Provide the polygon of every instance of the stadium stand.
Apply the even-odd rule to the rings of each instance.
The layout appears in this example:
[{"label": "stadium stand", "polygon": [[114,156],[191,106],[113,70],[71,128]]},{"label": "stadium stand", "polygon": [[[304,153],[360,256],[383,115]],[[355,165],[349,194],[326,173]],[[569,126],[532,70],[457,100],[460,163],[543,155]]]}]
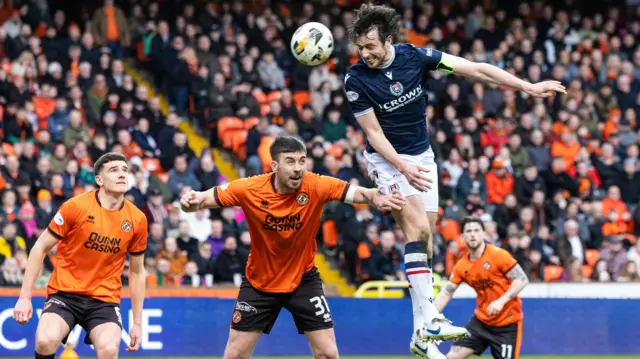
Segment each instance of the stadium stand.
[{"label": "stadium stand", "polygon": [[[108,1],[103,4],[86,3],[77,19],[69,20],[68,8],[48,8],[47,2],[5,1],[0,13],[0,116],[2,120],[0,234],[0,286],[19,286],[27,254],[62,202],[95,186],[91,163],[110,149],[126,154],[132,166],[129,197],[149,218],[149,244],[146,263],[149,287],[236,284],[243,271],[251,243],[241,211],[234,209],[181,213],[175,201],[186,188],[205,189],[230,180],[219,172],[212,148],[223,152],[243,176],[269,171],[269,145],[278,135],[295,135],[309,145],[309,170],[366,186],[372,185],[363,168],[364,140],[341,89],[346,68],[358,59],[356,50],[347,43],[346,28],[359,1],[339,1],[320,10],[310,2],[235,1],[124,3]],[[446,277],[464,249],[457,222],[468,213],[482,217],[494,242],[511,252],[533,281],[639,281],[640,243],[635,239],[640,230],[640,136],[637,112],[640,108],[640,50],[635,43],[640,34],[640,10],[624,12],[615,1],[575,2],[572,7],[540,1],[393,1],[389,3],[403,15],[402,41],[435,48],[473,60],[491,63],[530,81],[552,78],[566,83],[569,94],[538,102],[516,92],[434,72],[430,81],[428,122],[440,172],[440,216],[435,243],[435,271]],[[374,280],[403,280],[403,235],[391,218],[365,206],[333,204],[327,206],[319,241],[325,258],[337,265],[352,284]],[[289,51],[289,39],[298,25],[314,19],[333,29],[335,49],[330,62],[312,69],[296,63]],[[181,128],[187,124],[208,139],[211,146],[195,152]],[[126,68],[136,68],[148,78],[155,91],[136,82]],[[38,283],[44,286],[56,260],[52,252]],[[169,112],[163,110],[164,94],[171,105]]]}]

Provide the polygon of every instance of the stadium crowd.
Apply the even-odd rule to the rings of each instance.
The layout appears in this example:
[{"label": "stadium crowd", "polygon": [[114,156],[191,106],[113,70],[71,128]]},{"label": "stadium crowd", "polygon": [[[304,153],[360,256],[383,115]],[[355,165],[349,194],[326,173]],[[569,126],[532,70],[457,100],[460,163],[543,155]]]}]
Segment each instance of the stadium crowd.
[{"label": "stadium crowd", "polygon": [[[347,31],[357,1],[289,2],[266,6],[266,1],[140,2],[105,3],[84,12],[84,24],[68,20],[63,10],[48,8],[46,1],[4,2],[0,14],[0,115],[2,119],[0,232],[0,286],[19,286],[28,251],[63,202],[78,193],[96,188],[91,164],[106,151],[121,151],[130,161],[130,191],[126,196],[141,208],[150,222],[147,258],[148,286],[210,286],[216,283],[239,283],[252,242],[240,211],[232,208],[184,214],[175,201],[185,189],[205,189],[227,181],[217,170],[210,150],[194,153],[178,124],[188,120],[210,139],[211,145],[230,151],[246,176],[269,171],[268,145],[280,134],[297,136],[309,146],[309,170],[371,187],[362,155],[364,141],[341,87],[346,68],[358,59],[357,50],[348,44]],[[569,94],[538,101],[508,89],[485,86],[470,79],[431,73],[427,119],[439,168],[441,213],[436,235],[434,270],[446,277],[464,250],[457,221],[469,214],[483,218],[491,242],[509,250],[534,281],[639,281],[640,234],[640,130],[636,113],[640,107],[640,51],[635,42],[640,35],[640,8],[626,9],[613,2],[535,1],[528,2],[391,0],[390,4],[402,15],[403,32],[398,41],[435,48],[476,61],[492,63],[532,82],[552,78],[565,83]],[[335,260],[352,282],[404,279],[402,264],[403,234],[390,218],[368,207],[332,203],[326,209],[319,242],[324,253]],[[298,25],[312,20],[322,22],[332,30],[335,43],[331,61],[314,69],[298,64],[289,52],[289,40]],[[155,86],[173,105],[168,113],[161,111],[161,102],[124,70],[127,61],[149,72]],[[47,259],[38,286],[44,286],[56,261],[54,253]]]}]

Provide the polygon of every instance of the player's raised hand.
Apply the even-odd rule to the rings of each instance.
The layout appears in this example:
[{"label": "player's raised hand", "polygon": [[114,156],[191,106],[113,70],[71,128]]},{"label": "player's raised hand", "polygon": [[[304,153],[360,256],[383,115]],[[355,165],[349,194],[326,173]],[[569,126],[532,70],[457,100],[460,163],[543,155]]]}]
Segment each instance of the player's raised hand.
[{"label": "player's raised hand", "polygon": [[502,299],[498,299],[490,303],[486,310],[486,313],[490,316],[496,315],[500,313],[502,310],[505,304],[503,300]]},{"label": "player's raised hand", "polygon": [[411,186],[422,192],[428,191],[431,187],[432,180],[427,177],[426,173],[430,171],[426,168],[419,165],[408,164],[402,169],[401,173],[405,176]]},{"label": "player's raised hand", "polygon": [[130,335],[130,342],[127,348],[126,349],[127,352],[135,352],[140,348],[141,342],[140,338],[141,334],[141,330],[140,325],[134,324],[131,329],[129,333]]},{"label": "player's raised hand", "polygon": [[533,84],[524,90],[525,92],[532,96],[540,98],[545,98],[553,96],[557,93],[567,94],[566,89],[559,81],[543,81]]},{"label": "player's raised hand", "polygon": [[190,190],[183,194],[180,200],[181,208],[184,212],[193,212],[198,210],[202,201],[202,195],[196,191]]},{"label": "player's raised hand", "polygon": [[31,300],[24,298],[20,298],[17,302],[14,308],[13,315],[14,320],[22,325],[26,324],[32,317],[33,311]]},{"label": "player's raised hand", "polygon": [[401,210],[407,202],[404,197],[401,193],[396,191],[389,195],[383,195],[379,193],[374,197],[373,203],[379,210],[384,211]]}]

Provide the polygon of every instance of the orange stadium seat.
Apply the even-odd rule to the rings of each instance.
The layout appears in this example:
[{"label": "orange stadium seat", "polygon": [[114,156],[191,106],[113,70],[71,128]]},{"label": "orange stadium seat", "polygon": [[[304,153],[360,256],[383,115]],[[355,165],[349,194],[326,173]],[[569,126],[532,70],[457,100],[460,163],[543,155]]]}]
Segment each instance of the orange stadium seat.
[{"label": "orange stadium seat", "polygon": [[564,270],[562,266],[554,265],[549,265],[544,267],[544,278],[545,282],[549,282],[558,281],[560,278]]},{"label": "orange stadium seat", "polygon": [[260,118],[258,117],[248,117],[244,122],[244,128],[247,130],[249,130],[256,126],[260,121]]},{"label": "orange stadium seat", "polygon": [[227,116],[219,119],[217,126],[218,126],[218,138],[223,141],[229,131],[233,131],[240,130],[244,129],[244,121],[237,117],[231,116]]},{"label": "orange stadium seat", "polygon": [[243,131],[238,131],[233,134],[232,141],[232,151],[240,161],[245,161],[247,156],[246,146],[247,134],[247,130],[241,130]]},{"label": "orange stadium seat", "polygon": [[252,90],[252,95],[255,97],[258,102],[258,103],[263,104],[267,103],[267,96],[262,91],[258,90],[254,90],[253,92]]},{"label": "orange stadium seat", "polygon": [[293,100],[298,108],[302,108],[305,105],[309,104],[311,99],[309,91],[298,91],[293,94]]},{"label": "orange stadium seat", "polygon": [[581,269],[581,270],[583,277],[588,278],[590,277],[594,269],[592,266],[587,265],[583,265]]},{"label": "orange stadium seat", "polygon": [[169,174],[166,172],[161,172],[156,174],[160,180],[164,183],[167,183],[169,178]]},{"label": "orange stadium seat", "polygon": [[267,99],[268,102],[275,101],[280,101],[281,97],[282,99],[282,95],[281,91],[272,91],[268,94]]},{"label": "orange stadium seat", "polygon": [[268,104],[264,104],[260,106],[261,108],[261,115],[267,115],[270,111],[270,106]]},{"label": "orange stadium seat", "polygon": [[151,173],[157,173],[162,172],[162,169],[159,158],[146,158],[142,160],[142,167],[146,170]]},{"label": "orange stadium seat", "polygon": [[587,249],[585,253],[585,255],[587,263],[590,267],[594,267],[600,257],[600,253],[599,250],[595,249]]}]

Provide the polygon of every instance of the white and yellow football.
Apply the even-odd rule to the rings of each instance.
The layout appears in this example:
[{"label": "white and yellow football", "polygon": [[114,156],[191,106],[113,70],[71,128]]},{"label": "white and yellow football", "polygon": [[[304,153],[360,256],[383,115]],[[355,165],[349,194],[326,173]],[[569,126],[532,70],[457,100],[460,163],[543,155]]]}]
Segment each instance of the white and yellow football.
[{"label": "white and yellow football", "polygon": [[308,66],[316,66],[325,62],[331,56],[333,49],[333,37],[331,31],[323,24],[316,22],[310,22],[304,24],[297,29],[291,39],[291,50],[294,57],[301,63]]}]

